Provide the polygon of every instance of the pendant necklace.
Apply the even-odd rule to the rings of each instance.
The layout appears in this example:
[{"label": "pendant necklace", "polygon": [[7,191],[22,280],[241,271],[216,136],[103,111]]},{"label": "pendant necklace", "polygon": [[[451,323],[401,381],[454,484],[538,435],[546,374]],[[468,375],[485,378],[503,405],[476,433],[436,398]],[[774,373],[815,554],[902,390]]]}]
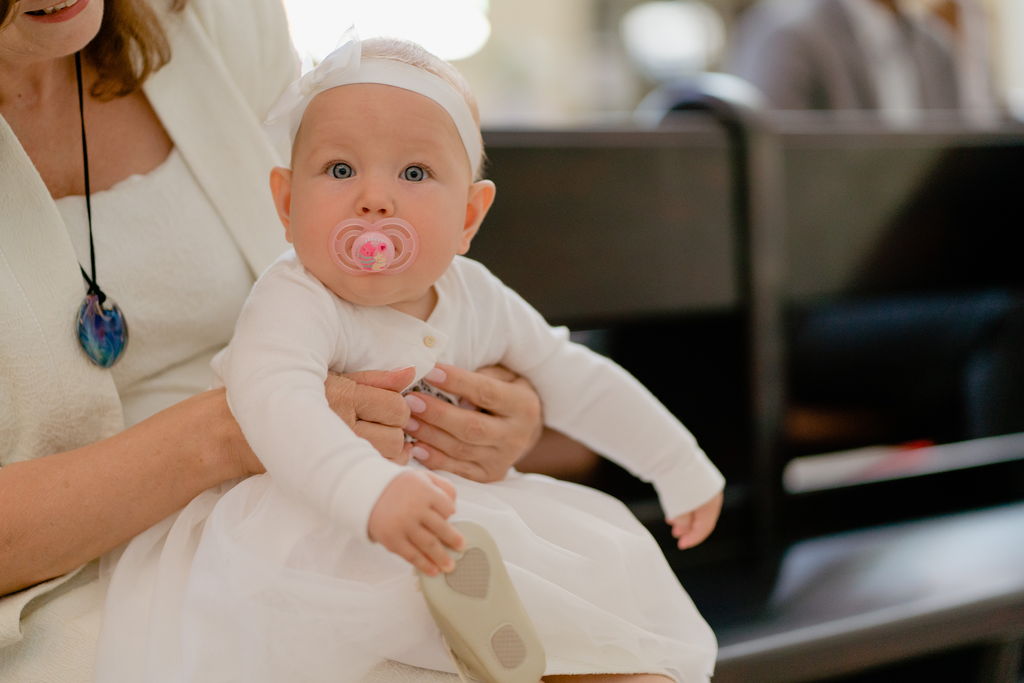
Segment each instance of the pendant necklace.
[{"label": "pendant necklace", "polygon": [[108,368],[114,365],[121,357],[128,343],[128,331],[126,319],[117,305],[103,292],[98,283],[92,225],[88,160],[84,114],[83,81],[80,53],[75,53],[75,62],[81,130],[85,193],[89,235],[91,276],[80,264],[80,269],[88,288],[77,315],[77,334],[80,345],[91,361],[99,367]]}]

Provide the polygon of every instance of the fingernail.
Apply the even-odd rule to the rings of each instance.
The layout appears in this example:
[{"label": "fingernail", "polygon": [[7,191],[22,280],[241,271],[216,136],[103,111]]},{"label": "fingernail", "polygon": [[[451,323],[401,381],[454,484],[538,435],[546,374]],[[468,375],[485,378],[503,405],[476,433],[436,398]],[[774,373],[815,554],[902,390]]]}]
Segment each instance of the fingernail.
[{"label": "fingernail", "polygon": [[423,400],[411,393],[404,396],[404,399],[412,412],[417,413],[423,412],[426,408],[426,404]]},{"label": "fingernail", "polygon": [[420,423],[413,418],[409,418],[408,422],[404,425],[404,431],[408,432],[417,431],[420,427]]},{"label": "fingernail", "polygon": [[417,460],[422,461],[428,458],[429,454],[425,449],[419,446],[415,446],[410,450],[410,454]]},{"label": "fingernail", "polygon": [[447,373],[439,368],[435,367],[425,374],[424,379],[433,383],[443,383],[447,378]]},{"label": "fingernail", "polygon": [[398,368],[394,368],[389,372],[399,372],[407,370],[410,368],[414,368],[416,366],[410,365],[406,365],[408,366],[396,367]]}]

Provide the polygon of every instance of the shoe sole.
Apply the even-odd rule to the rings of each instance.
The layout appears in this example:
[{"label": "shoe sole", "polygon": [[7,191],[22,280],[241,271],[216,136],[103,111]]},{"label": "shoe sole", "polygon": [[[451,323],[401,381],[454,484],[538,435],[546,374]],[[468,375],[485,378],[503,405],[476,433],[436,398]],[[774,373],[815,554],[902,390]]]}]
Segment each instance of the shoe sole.
[{"label": "shoe sole", "polygon": [[419,573],[420,585],[429,609],[453,653],[470,675],[486,683],[536,683],[544,673],[546,662],[544,652],[532,623],[521,602],[494,541],[484,528],[472,522],[459,521],[453,524],[466,539],[463,551],[455,554],[455,570],[432,577]]}]

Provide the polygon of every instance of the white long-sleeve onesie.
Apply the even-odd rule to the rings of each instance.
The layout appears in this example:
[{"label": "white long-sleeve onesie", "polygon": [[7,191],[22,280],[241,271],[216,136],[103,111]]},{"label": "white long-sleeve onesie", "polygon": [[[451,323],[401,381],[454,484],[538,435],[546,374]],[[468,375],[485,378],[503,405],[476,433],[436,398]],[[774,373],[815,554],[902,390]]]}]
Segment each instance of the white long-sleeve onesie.
[{"label": "white long-sleeve onesie", "polygon": [[416,366],[418,380],[438,361],[470,369],[498,363],[527,378],[538,391],[546,424],[612,459],[640,478],[654,484],[666,515],[672,517],[695,508],[721,490],[724,479],[697,445],[690,432],[635,379],[611,361],[570,340],[566,328],[551,328],[537,311],[475,261],[458,256],[436,285],[438,303],[426,322],[386,307],[359,307],[338,298],[303,268],[291,250],[274,263],[256,283],[242,312],[231,344],[215,361],[215,368],[227,387],[229,405],[257,456],[278,484],[309,501],[326,515],[365,535],[370,511],[386,486],[403,468],[382,458],[368,442],[356,436],[330,409],[323,390],[327,373]]}]

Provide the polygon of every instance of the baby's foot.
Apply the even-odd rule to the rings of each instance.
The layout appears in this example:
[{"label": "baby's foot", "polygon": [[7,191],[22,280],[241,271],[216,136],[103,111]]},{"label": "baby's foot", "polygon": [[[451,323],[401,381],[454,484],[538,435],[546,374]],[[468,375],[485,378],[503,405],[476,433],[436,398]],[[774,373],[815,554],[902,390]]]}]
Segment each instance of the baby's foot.
[{"label": "baby's foot", "polygon": [[544,673],[546,663],[543,647],[511,581],[496,545],[487,531],[476,523],[462,521],[453,523],[466,539],[462,552],[453,553],[456,562],[454,571],[430,577],[420,574],[420,584],[428,606],[445,639],[462,673],[488,683],[536,683]]}]

